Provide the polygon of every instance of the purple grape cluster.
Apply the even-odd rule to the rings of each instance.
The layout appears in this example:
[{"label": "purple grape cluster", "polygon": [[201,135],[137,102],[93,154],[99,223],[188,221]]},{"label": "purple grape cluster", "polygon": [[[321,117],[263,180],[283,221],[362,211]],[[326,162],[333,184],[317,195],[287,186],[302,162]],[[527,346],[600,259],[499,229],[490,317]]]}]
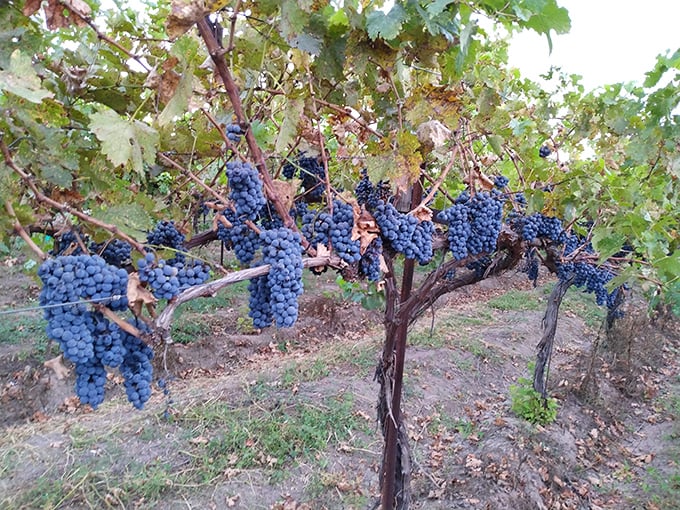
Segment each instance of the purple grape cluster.
[{"label": "purple grape cluster", "polygon": [[260,247],[259,235],[246,225],[241,218],[237,217],[234,212],[230,210],[226,210],[223,214],[227,220],[231,223],[232,227],[228,228],[220,222],[218,226],[217,236],[227,250],[233,250],[240,263],[246,265],[250,263],[254,258],[257,251]]},{"label": "purple grape cluster", "polygon": [[468,210],[465,204],[461,203],[457,203],[445,210],[440,212],[438,216],[439,220],[447,224],[448,228],[447,236],[449,244],[449,248],[455,260],[464,260],[468,255],[467,243],[472,231],[468,218]]},{"label": "purple grape cluster", "polygon": [[90,252],[100,256],[109,264],[118,267],[123,267],[131,262],[132,246],[127,242],[117,239],[113,239],[109,241],[101,243],[91,243],[89,247]]},{"label": "purple grape cluster", "polygon": [[501,190],[505,188],[509,183],[509,179],[505,176],[501,175],[494,177],[494,185],[497,189]]},{"label": "purple grape cluster", "polygon": [[226,172],[230,189],[229,198],[233,203],[235,208],[236,216],[244,221],[247,220],[256,221],[262,209],[266,204],[266,200],[263,193],[263,186],[262,181],[256,168],[245,162],[233,161],[227,164],[226,168]]},{"label": "purple grape cluster", "polygon": [[82,234],[75,229],[71,229],[64,232],[55,238],[55,242],[54,247],[50,254],[56,256],[66,255],[66,254],[75,256],[84,254],[85,253],[81,247],[81,241],[83,246],[88,244],[88,237]]},{"label": "purple grape cluster", "polygon": [[564,233],[561,220],[555,217],[549,217],[539,213],[535,213],[523,219],[521,223],[522,231],[522,238],[530,243],[537,238],[546,238],[552,241],[560,242],[563,239]]},{"label": "purple grape cluster", "polygon": [[472,255],[477,255],[481,253],[489,253],[495,251],[498,237],[502,226],[502,221],[503,203],[499,196],[490,194],[486,192],[478,192],[466,203],[471,230],[467,243],[468,252]]},{"label": "purple grape cluster", "polygon": [[307,157],[300,154],[295,164],[289,162],[284,165],[282,172],[287,179],[291,179],[298,174],[302,182],[302,186],[305,192],[305,197],[310,201],[317,201],[323,196],[325,189],[326,174],[323,166],[319,161],[317,157]]},{"label": "purple grape cluster", "polygon": [[361,257],[359,240],[352,240],[352,232],[354,225],[354,212],[352,206],[339,200],[334,200],[333,205],[332,226],[330,230],[330,239],[333,250],[343,260],[349,264],[357,262]]},{"label": "purple grape cluster", "polygon": [[192,260],[191,262],[185,263],[177,263],[174,267],[178,270],[177,274],[177,278],[179,282],[179,288],[180,292],[188,288],[205,283],[210,277],[210,268],[205,264],[197,260]]},{"label": "purple grape cluster", "polygon": [[178,269],[170,263],[160,259],[157,262],[153,253],[147,253],[144,258],[140,259],[137,263],[140,282],[146,283],[153,294],[156,298],[170,300],[180,293],[180,283],[177,277]]},{"label": "purple grape cluster", "polygon": [[302,234],[312,246],[323,245],[328,246],[330,236],[330,232],[333,225],[333,218],[329,213],[322,211],[316,211],[308,208],[307,211],[303,214],[301,222],[302,224],[301,230]]},{"label": "purple grape cluster", "polygon": [[176,251],[172,261],[184,262],[185,258],[184,249],[185,236],[177,228],[174,221],[162,220],[157,223],[152,231],[147,234],[147,244],[153,247],[167,247]]},{"label": "purple grape cluster", "polygon": [[285,228],[270,230],[263,230],[260,235],[262,246],[262,263],[272,266],[265,280],[261,278],[252,279],[249,285],[251,309],[249,314],[253,319],[254,325],[259,328],[267,327],[274,321],[277,327],[291,327],[297,319],[298,313],[298,297],[303,292],[302,275],[303,268],[301,240],[299,234]]},{"label": "purple grape cluster", "polygon": [[381,266],[380,259],[382,255],[382,240],[379,236],[371,241],[359,262],[359,274],[364,275],[369,281],[378,282],[381,278]]},{"label": "purple grape cluster", "polygon": [[[151,384],[153,377],[153,368],[151,362],[153,358],[153,351],[148,345],[138,338],[124,332],[124,337],[123,342],[126,353],[120,368],[121,375],[124,377],[124,384],[128,400],[138,409],[142,409],[149,398],[151,394]],[[141,322],[138,321],[135,325],[138,329],[145,330]]]},{"label": "purple grape cluster", "polygon": [[361,170],[361,178],[355,189],[355,195],[359,204],[364,205],[370,210],[373,210],[382,203],[388,203],[391,192],[389,184],[384,181],[379,181],[375,186],[370,180],[366,169]]},{"label": "purple grape cluster", "polygon": [[[142,350],[148,361],[153,355],[151,349],[139,339],[130,335],[113,322],[108,320],[101,312],[90,310],[86,301],[93,300],[104,304],[113,311],[127,308],[127,289],[128,275],[125,270],[106,263],[102,257],[89,255],[62,256],[47,260],[39,267],[38,274],[43,283],[39,303],[45,307],[45,316],[48,322],[46,330],[48,336],[58,342],[65,357],[75,363],[76,377],[75,391],[81,402],[96,408],[104,401],[107,367],[120,368],[127,384],[137,384],[141,389],[145,380],[150,378],[151,370],[150,364],[135,368],[135,352]],[[140,389],[135,395],[128,391],[128,399],[139,408],[148,398],[149,394]]]}]

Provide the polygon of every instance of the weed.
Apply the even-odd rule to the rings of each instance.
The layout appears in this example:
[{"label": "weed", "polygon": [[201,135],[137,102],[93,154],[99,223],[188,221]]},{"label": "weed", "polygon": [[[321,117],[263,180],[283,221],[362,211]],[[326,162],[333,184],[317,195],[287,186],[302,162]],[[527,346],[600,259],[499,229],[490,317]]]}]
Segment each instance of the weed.
[{"label": "weed", "polygon": [[[555,421],[557,417],[557,402],[555,398],[551,397],[544,399],[533,387],[531,379],[520,377],[517,384],[511,385],[509,390],[512,402],[511,409],[514,414],[528,421],[533,424],[547,425]],[[533,367],[530,363],[530,372],[533,372]]]},{"label": "weed", "polygon": [[318,380],[328,376],[330,372],[327,361],[318,357],[311,363],[302,363],[294,362],[286,367],[281,377],[281,383],[283,387],[290,388],[302,382],[306,382]]}]

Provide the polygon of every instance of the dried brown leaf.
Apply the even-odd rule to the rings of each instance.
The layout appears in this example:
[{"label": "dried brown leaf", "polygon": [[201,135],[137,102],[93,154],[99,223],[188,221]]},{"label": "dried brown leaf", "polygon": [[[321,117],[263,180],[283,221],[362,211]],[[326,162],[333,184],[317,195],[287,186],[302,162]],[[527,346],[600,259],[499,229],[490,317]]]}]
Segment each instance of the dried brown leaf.
[{"label": "dried brown leaf", "polygon": [[62,354],[56,357],[44,362],[43,365],[50,369],[54,372],[57,379],[61,380],[66,379],[69,375],[70,371],[63,363]]}]

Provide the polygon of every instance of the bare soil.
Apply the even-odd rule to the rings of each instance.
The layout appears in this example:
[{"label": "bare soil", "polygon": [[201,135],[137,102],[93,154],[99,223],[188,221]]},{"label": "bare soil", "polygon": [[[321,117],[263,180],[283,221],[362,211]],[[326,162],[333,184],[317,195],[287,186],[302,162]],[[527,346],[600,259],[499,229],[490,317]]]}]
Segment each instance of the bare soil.
[{"label": "bare soil", "polygon": [[[382,439],[374,420],[378,386],[372,377],[382,341],[381,315],[342,300],[331,279],[322,277],[302,298],[300,319],[294,328],[257,333],[244,329],[244,302],[235,300],[230,307],[185,314],[183,320],[202,324],[191,343],[156,347],[156,374],[169,380],[169,395],[158,387],[142,412],[127,404],[119,375],[110,374],[106,402],[96,411],[80,405],[73,395],[73,370],[62,380],[42,363],[57,352],[32,337],[19,343],[0,337],[0,508],[117,508],[370,509],[376,504]],[[556,422],[545,426],[534,426],[511,413],[509,387],[528,374],[527,363],[534,359],[549,282],[533,290],[521,274],[511,274],[450,294],[414,326],[408,351],[403,409],[411,440],[413,509],[680,509],[679,425],[680,399],[677,323],[652,322],[634,305],[609,336],[603,330],[591,297],[576,295],[563,305],[550,372],[550,391],[560,404]],[[218,470],[207,469],[219,461],[212,447],[228,432],[210,424],[229,417],[215,414],[226,407],[247,418],[278,416],[281,428],[305,410],[323,409],[330,417],[340,402],[349,402],[351,413],[327,432],[326,447],[281,460],[262,450],[263,436],[244,439],[260,455],[251,466],[241,468],[237,457]],[[1,266],[0,311],[34,305],[38,288],[20,270]],[[33,312],[0,316],[0,322],[40,317]]]}]

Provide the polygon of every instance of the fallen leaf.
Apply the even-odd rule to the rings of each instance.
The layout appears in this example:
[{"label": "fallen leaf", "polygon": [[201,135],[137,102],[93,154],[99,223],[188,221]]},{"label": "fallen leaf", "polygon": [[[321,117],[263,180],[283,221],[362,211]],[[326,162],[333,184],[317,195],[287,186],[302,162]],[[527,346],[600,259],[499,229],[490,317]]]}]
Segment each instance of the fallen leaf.
[{"label": "fallen leaf", "polygon": [[68,377],[70,373],[69,369],[63,364],[62,354],[56,357],[44,362],[43,365],[48,368],[54,371],[55,375],[57,379],[62,380]]}]

